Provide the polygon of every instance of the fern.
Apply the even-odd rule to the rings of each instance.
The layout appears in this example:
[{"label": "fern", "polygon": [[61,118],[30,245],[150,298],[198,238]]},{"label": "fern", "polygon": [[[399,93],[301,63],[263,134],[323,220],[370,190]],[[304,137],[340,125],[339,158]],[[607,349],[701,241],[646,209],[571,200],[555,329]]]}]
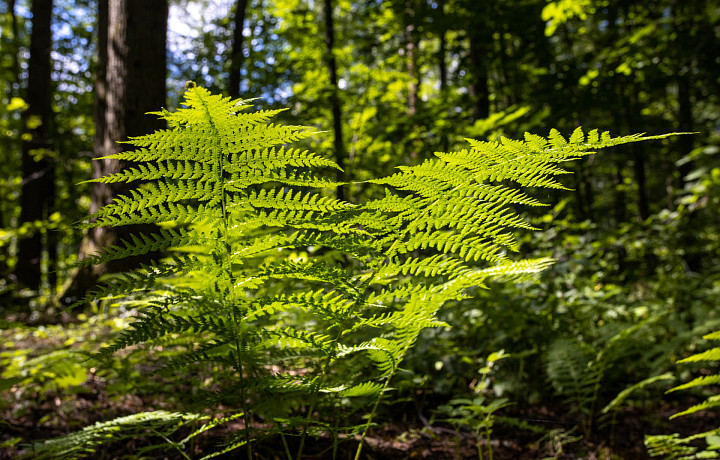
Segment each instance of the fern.
[{"label": "fern", "polygon": [[62,458],[77,458],[95,454],[102,446],[112,443],[144,436],[159,438],[163,441],[159,444],[154,444],[140,449],[143,453],[163,449],[174,448],[182,451],[183,442],[176,443],[167,438],[174,432],[188,424],[206,418],[195,414],[188,414],[172,413],[164,411],[153,411],[117,418],[111,421],[98,423],[62,438],[53,439],[34,446],[33,458],[44,459],[50,459],[58,456]]},{"label": "fern", "polygon": [[[681,459],[716,458],[720,457],[720,428],[715,429],[681,438],[678,434],[645,436],[645,444],[651,457],[662,456],[669,459]],[[702,376],[668,390],[668,393],[693,388],[716,386],[720,383],[720,374],[716,371],[712,375]],[[709,395],[705,400],[671,416],[671,419],[703,411],[720,407],[720,394]],[[706,351],[694,354],[684,359],[678,361],[678,363],[703,362],[715,362],[720,360],[720,347],[714,347]],[[720,340],[720,330],[703,336],[707,340]],[[697,440],[704,440],[706,448],[697,447]]]},{"label": "fern", "polygon": [[[564,397],[564,401],[570,405],[571,411],[580,413],[582,429],[586,438],[590,437],[596,421],[598,403],[602,400],[600,394],[608,370],[616,362],[634,353],[638,348],[637,335],[642,329],[662,318],[665,314],[658,314],[632,325],[620,329],[609,337],[589,343],[579,339],[560,338],[551,344],[546,354],[546,370],[548,378],[556,393]],[[602,414],[606,414],[618,405],[634,391],[659,379],[668,378],[664,375],[640,382],[625,389],[603,408]]]},{"label": "fern", "polygon": [[[153,113],[166,121],[169,128],[126,141],[137,148],[108,157],[133,162],[127,169],[93,181],[104,182],[139,182],[136,188],[90,216],[81,226],[127,225],[153,222],[163,227],[154,235],[136,235],[80,262],[85,265],[162,250],[176,254],[137,273],[127,273],[89,294],[85,301],[121,297],[138,311],[136,320],[96,355],[100,360],[130,345],[169,343],[185,336],[186,351],[169,353],[164,362],[171,371],[193,363],[211,363],[228,371],[222,395],[208,395],[208,399],[226,397],[237,402],[245,426],[229,439],[223,453],[243,445],[252,457],[252,440],[283,432],[300,435],[297,457],[301,458],[306,437],[338,429],[312,417],[318,408],[334,405],[339,395],[371,406],[365,425],[346,428],[365,437],[384,395],[391,391],[390,383],[423,328],[449,326],[436,318],[442,305],[468,296],[466,291],[493,278],[523,278],[546,268],[550,259],[512,261],[508,253],[519,250],[512,229],[533,229],[514,211],[514,205],[543,205],[513,185],[565,189],[557,177],[567,173],[560,165],[608,146],[667,136],[611,138],[609,134],[577,129],[567,141],[554,129],[548,138],[527,134],[523,142],[502,138],[496,142],[469,141],[469,149],[441,154],[416,166],[401,166],[395,174],[367,182],[385,189],[383,197],[355,205],[323,195],[322,190],[340,183],[325,178],[328,169],[339,169],[335,163],[309,151],[284,147],[315,133],[303,127],[267,124],[278,111],[246,112],[250,102],[216,96],[195,85],[185,93],[185,109]],[[254,413],[268,422],[261,428],[252,425]],[[57,451],[51,441],[45,448]],[[85,438],[71,438],[71,445]],[[307,417],[296,416],[302,408]]]}]

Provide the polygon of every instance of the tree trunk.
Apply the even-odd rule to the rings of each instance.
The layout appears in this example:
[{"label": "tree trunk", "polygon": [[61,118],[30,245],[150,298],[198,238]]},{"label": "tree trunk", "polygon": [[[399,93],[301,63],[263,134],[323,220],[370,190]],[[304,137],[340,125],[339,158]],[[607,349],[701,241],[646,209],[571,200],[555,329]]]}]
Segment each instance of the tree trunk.
[{"label": "tree trunk", "polygon": [[483,2],[479,2],[473,5],[473,12],[468,31],[468,35],[470,47],[470,62],[471,80],[469,91],[472,102],[472,117],[473,121],[489,117],[490,109],[489,89],[488,76],[488,65],[491,36],[488,32],[487,21],[487,6]]},{"label": "tree trunk", "polygon": [[[22,151],[22,184],[20,225],[46,219],[49,214],[49,206],[51,195],[54,191],[54,163],[47,151],[50,147],[51,98],[50,91],[51,71],[50,54],[52,46],[51,18],[52,8],[52,0],[34,0],[32,4],[32,30],[28,71],[28,83],[26,100],[29,106],[24,115],[25,132],[31,135],[30,140],[24,141]],[[17,281],[23,286],[36,290],[40,289],[41,279],[41,262],[43,247],[42,234],[36,229],[28,238],[21,239],[18,244],[18,260],[15,270]]]},{"label": "tree trunk", "polygon": [[230,60],[229,87],[229,95],[233,98],[238,98],[240,91],[241,72],[243,60],[243,31],[246,14],[247,4],[247,0],[237,0],[236,5],[234,22],[233,39],[232,52]]},{"label": "tree trunk", "polygon": [[[127,147],[119,142],[130,136],[138,136],[165,127],[163,123],[144,113],[156,110],[165,105],[166,95],[166,39],[168,4],[166,0],[156,0],[151,3],[140,0],[111,0],[107,2],[100,0],[98,11],[99,49],[96,79],[95,110],[96,126],[95,153],[98,157],[118,153]],[[137,267],[140,262],[148,262],[158,255],[152,254],[137,258],[131,258],[78,270],[60,298],[65,304],[83,296],[103,274],[122,271]],[[97,252],[102,248],[115,243],[120,239],[128,239],[129,234],[152,230],[152,226],[138,226],[106,227],[89,230],[80,250],[80,257]],[[91,213],[112,201],[115,196],[126,193],[129,188],[125,183],[108,184],[94,183],[92,191]],[[93,167],[93,177],[99,177],[119,171],[125,166],[116,159],[95,160]]]},{"label": "tree trunk", "polygon": [[[418,129],[417,124],[417,118],[419,98],[420,77],[418,66],[419,42],[415,16],[415,7],[412,1],[408,0],[405,4],[405,24],[404,33],[406,64],[408,80],[408,99],[407,103],[408,111],[409,129],[407,139],[414,139],[413,133]],[[417,141],[409,140],[410,163],[413,164],[417,162],[419,146]]]},{"label": "tree trunk", "polygon": [[[17,97],[20,84],[20,76],[19,53],[17,17],[15,11],[15,0],[7,0],[7,11],[10,17],[10,26],[12,37],[9,41],[12,46],[2,50],[3,54],[8,53],[11,64],[11,70],[9,74],[4,74],[7,79],[5,88],[7,100],[11,101],[13,97]],[[0,227],[10,227],[10,217],[12,214],[11,209],[16,205],[9,200],[4,200],[0,205]],[[7,262],[9,258],[8,246],[4,245],[0,247],[0,278],[10,279],[15,276],[10,274]],[[11,162],[10,157],[15,155],[15,140],[7,139],[8,142],[3,142],[1,147],[4,151],[0,161],[7,163]],[[8,60],[3,56],[0,57],[4,60]]]},{"label": "tree trunk", "polygon": [[[633,160],[633,170],[637,188],[638,221],[644,221],[648,218],[650,213],[647,192],[646,167],[645,150],[642,143],[632,143],[629,147],[631,151]],[[641,120],[637,90],[636,84],[632,83],[630,91],[629,99],[625,105],[625,112],[627,125],[632,133],[637,133],[644,132]]]},{"label": "tree trunk", "polygon": [[[325,38],[327,61],[327,66],[329,74],[331,88],[331,106],[333,122],[334,137],[335,159],[336,162],[343,171],[345,167],[345,157],[342,128],[341,107],[337,75],[337,65],[334,53],[334,41],[333,4],[332,0],[324,0],[325,30]],[[337,198],[341,200],[345,200],[345,193],[344,186],[338,186],[337,191]],[[338,171],[337,176],[337,181],[345,181],[345,173],[342,171]]]},{"label": "tree trunk", "polygon": [[439,78],[440,86],[441,93],[445,93],[447,89],[447,66],[445,57],[447,53],[447,39],[445,30],[441,30],[439,38],[438,63]]}]

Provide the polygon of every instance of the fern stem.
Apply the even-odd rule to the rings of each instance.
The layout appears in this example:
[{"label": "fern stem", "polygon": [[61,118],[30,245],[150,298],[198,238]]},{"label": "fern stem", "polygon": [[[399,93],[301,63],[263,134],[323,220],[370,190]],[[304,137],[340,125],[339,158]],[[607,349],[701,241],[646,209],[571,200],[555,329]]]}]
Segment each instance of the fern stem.
[{"label": "fern stem", "polygon": [[[250,435],[250,419],[247,407],[247,397],[244,379],[244,371],[242,361],[242,350],[238,335],[242,320],[238,316],[236,305],[235,280],[232,270],[232,262],[231,257],[232,253],[229,235],[230,218],[227,206],[226,184],[224,170],[225,154],[216,142],[214,151],[217,167],[217,178],[220,184],[220,199],[222,211],[222,246],[225,253],[225,269],[229,284],[229,294],[234,326],[234,337],[236,356],[236,369],[239,375],[241,399],[245,429],[244,433],[247,455],[249,460],[253,459]],[[209,108],[198,92],[199,99],[206,114],[215,139],[219,138],[219,133],[211,115]]]},{"label": "fern stem", "polygon": [[283,432],[280,432],[280,435],[285,453],[288,460],[292,460],[292,457],[287,441]]},{"label": "fern stem", "polygon": [[368,432],[370,426],[382,399],[382,396],[386,390],[392,377],[394,376],[396,370],[392,370],[394,371],[389,375],[388,375],[382,388],[374,404],[362,434],[354,459],[359,460],[364,442]]},{"label": "fern stem", "polygon": [[478,455],[478,459],[480,460],[484,460],[483,452],[482,447],[482,435],[478,432],[476,432],[476,447]]},{"label": "fern stem", "polygon": [[150,431],[156,435],[161,438],[174,448],[187,460],[191,460],[191,458],[179,447],[178,443],[175,442],[170,439],[166,436],[160,433],[156,430],[151,428]]},{"label": "fern stem", "polygon": [[332,342],[332,350],[328,355],[321,368],[320,376],[318,376],[316,385],[314,385],[312,397],[306,417],[306,423],[304,424],[297,456],[297,460],[301,460],[301,458],[307,434],[307,429],[309,424],[323,384],[333,358],[334,358],[337,348],[340,339],[352,312],[361,304],[365,291],[376,274],[378,269],[375,269],[367,280],[361,284],[357,292],[357,296],[353,305],[349,308],[345,318],[341,324]]},{"label": "fern stem", "polygon": [[324,380],[331,361],[333,356],[332,354],[328,354],[326,360],[321,369],[321,375],[317,378],[317,382],[314,386],[310,404],[306,416],[296,457],[297,460],[301,460],[307,434],[308,427],[312,419],[312,415],[319,396],[319,392]]},{"label": "fern stem", "polygon": [[489,460],[493,460],[493,452],[491,442],[491,429],[487,427],[486,432],[486,438],[488,446],[487,447],[488,454]]}]

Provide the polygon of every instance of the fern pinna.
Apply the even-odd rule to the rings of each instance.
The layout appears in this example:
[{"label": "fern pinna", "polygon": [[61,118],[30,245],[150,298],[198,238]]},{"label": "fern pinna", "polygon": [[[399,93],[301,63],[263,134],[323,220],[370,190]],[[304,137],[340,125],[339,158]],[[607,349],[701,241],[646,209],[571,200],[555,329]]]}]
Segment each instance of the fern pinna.
[{"label": "fern pinna", "polygon": [[[222,446],[223,453],[244,445],[250,457],[252,440],[279,434],[290,458],[288,435],[295,436],[296,457],[301,458],[307,437],[329,432],[338,443],[338,431],[367,433],[382,398],[405,355],[424,328],[449,326],[435,317],[442,304],[465,297],[468,290],[493,277],[520,277],[540,271],[552,262],[548,259],[510,261],[507,252],[519,250],[511,229],[532,229],[510,206],[542,206],[540,202],[509,184],[527,187],[564,188],[555,177],[567,173],[559,165],[604,147],[647,139],[639,135],[612,138],[606,133],[575,131],[567,141],[554,129],[548,138],[527,134],[522,142],[503,138],[496,142],[469,141],[469,149],[441,154],[416,166],[403,166],[393,175],[368,182],[384,188],[384,197],[355,205],[323,195],[323,189],[341,185],[324,177],[323,170],[338,169],[336,163],[310,152],[283,146],[314,133],[303,127],[267,124],[279,111],[248,112],[249,102],[224,98],[192,85],[185,94],[185,108],[154,113],[167,121],[168,129],[128,140],[136,149],[111,156],[134,164],[123,171],[95,180],[103,182],[138,181],[139,186],[89,217],[84,227],[154,223],[161,227],[155,235],[137,235],[84,260],[81,264],[93,264],[154,251],[164,251],[169,257],[138,272],[122,274],[91,293],[88,298],[121,299],[137,311],[136,320],[98,354],[100,358],[134,345],[163,345],[164,365],[172,370],[190,367],[216,384],[207,400],[235,406],[245,426]],[[324,408],[349,411],[361,406],[371,408],[365,424],[338,427],[316,413]],[[173,448],[183,450],[185,441],[171,443]]]},{"label": "fern pinna", "polygon": [[[666,435],[645,435],[645,445],[651,457],[662,457],[669,460],[683,460],[720,458],[720,426],[707,431],[696,433],[683,437],[677,433]],[[720,372],[712,368],[713,364],[703,364],[710,368],[707,374],[675,387],[667,391],[667,393],[683,390],[694,389],[712,389],[720,383]],[[720,395],[716,390],[704,395],[705,399],[683,411],[677,413],[669,418],[672,419],[708,410],[716,410],[720,405]],[[720,359],[720,347],[713,347],[707,350],[691,355],[678,361],[678,363],[717,363]],[[707,340],[720,340],[720,331],[714,331],[702,337]]]}]

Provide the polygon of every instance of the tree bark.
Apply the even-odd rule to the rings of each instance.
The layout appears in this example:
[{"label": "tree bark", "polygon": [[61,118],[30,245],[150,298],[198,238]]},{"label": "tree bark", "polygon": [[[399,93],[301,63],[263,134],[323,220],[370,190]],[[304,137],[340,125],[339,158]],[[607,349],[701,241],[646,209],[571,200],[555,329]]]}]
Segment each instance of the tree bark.
[{"label": "tree bark", "polygon": [[487,5],[483,2],[471,3],[471,19],[467,30],[470,47],[470,60],[471,82],[469,87],[469,91],[472,101],[472,117],[473,121],[489,117],[490,109],[489,89],[488,76],[488,64],[491,36],[488,32],[487,19]]},{"label": "tree bark", "polygon": [[[632,155],[634,176],[637,188],[638,221],[645,221],[650,215],[647,191],[646,168],[645,150],[642,143],[631,143],[629,147]],[[644,132],[642,125],[638,97],[638,90],[634,82],[630,88],[629,99],[625,105],[625,113],[627,126],[632,133]]]},{"label": "tree bark", "polygon": [[[96,78],[95,111],[96,132],[95,145],[95,155],[99,157],[115,154],[130,147],[117,143],[131,136],[138,136],[164,127],[164,123],[144,113],[157,110],[166,103],[166,38],[168,7],[167,0],[155,0],[151,3],[140,0],[100,0],[98,11],[99,48]],[[81,297],[93,286],[103,274],[123,271],[137,267],[140,262],[148,262],[158,255],[152,254],[141,257],[131,258],[78,270],[60,297],[65,304]],[[102,248],[128,238],[129,234],[152,230],[152,226],[138,226],[106,227],[89,230],[80,250],[80,257],[97,252]],[[112,201],[115,196],[126,193],[129,188],[125,183],[108,184],[94,183],[92,191],[91,213]],[[93,167],[93,177],[99,177],[119,171],[125,166],[122,162],[113,159],[95,160]]]},{"label": "tree bark", "polygon": [[[325,30],[325,38],[327,61],[327,66],[329,75],[331,90],[331,106],[333,122],[335,157],[336,162],[342,171],[338,171],[337,176],[337,180],[341,182],[345,180],[345,155],[343,139],[342,121],[341,114],[342,113],[337,76],[337,65],[334,52],[335,35],[333,17],[333,4],[332,0],[324,0]],[[342,185],[337,187],[336,195],[339,200],[345,200],[345,189]]]},{"label": "tree bark", "polygon": [[246,14],[247,4],[247,0],[237,0],[236,5],[234,21],[233,39],[232,52],[230,62],[229,85],[229,95],[233,98],[238,98],[240,92],[241,70],[244,57],[243,52],[243,31]]},{"label": "tree bark", "polygon": [[[22,151],[22,177],[20,225],[46,219],[49,214],[50,199],[54,189],[54,163],[50,155],[42,151],[50,148],[51,98],[50,89],[51,69],[50,56],[52,45],[51,16],[52,12],[52,0],[34,0],[32,4],[32,29],[29,61],[28,66],[28,83],[26,100],[29,108],[24,114],[25,132],[31,136],[30,140],[24,141]],[[35,230],[28,238],[21,239],[18,244],[18,260],[15,270],[17,281],[23,286],[36,290],[40,289],[41,279],[41,262],[43,247],[42,236],[39,230]]]}]

